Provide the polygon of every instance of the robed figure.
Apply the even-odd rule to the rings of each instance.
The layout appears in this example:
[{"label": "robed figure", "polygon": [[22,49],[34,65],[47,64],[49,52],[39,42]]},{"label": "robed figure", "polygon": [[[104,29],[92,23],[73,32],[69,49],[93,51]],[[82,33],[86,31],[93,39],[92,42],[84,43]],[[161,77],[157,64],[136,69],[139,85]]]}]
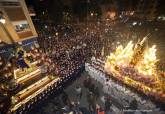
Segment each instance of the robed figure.
[{"label": "robed figure", "polygon": [[22,67],[22,71],[24,68],[29,68],[29,66],[26,62],[24,58],[24,51],[22,50],[20,50],[17,52],[18,58],[17,64],[18,64],[21,69]]}]

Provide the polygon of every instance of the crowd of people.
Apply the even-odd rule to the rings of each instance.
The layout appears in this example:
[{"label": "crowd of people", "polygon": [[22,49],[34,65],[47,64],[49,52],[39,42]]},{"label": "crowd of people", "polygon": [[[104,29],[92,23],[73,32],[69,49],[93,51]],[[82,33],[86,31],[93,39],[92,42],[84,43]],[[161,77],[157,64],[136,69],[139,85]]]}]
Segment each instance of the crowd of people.
[{"label": "crowd of people", "polygon": [[[1,75],[1,82],[2,80],[0,91],[2,95],[7,94],[9,98],[10,97],[16,93],[16,91],[21,89],[21,85],[17,84],[14,77],[14,70],[19,69],[20,69],[21,72],[26,73],[31,66],[31,64],[35,62],[36,67],[40,69],[41,71],[41,75],[46,76],[52,76],[59,77],[61,78],[59,83],[64,85],[60,86],[60,88],[63,89],[63,86],[68,85],[63,82],[64,81],[69,80],[71,81],[69,77],[71,77],[75,76],[75,73],[73,72],[79,72],[79,70],[83,68],[84,60],[84,58],[78,58],[80,57],[78,56],[83,57],[81,50],[73,50],[71,54],[66,55],[68,54],[63,50],[57,50],[54,49],[59,49],[57,48],[53,48],[56,52],[46,52],[45,54],[41,48],[37,47],[32,47],[31,50],[27,51],[25,51],[22,49],[20,47],[16,53],[16,56],[13,56],[8,62],[6,59],[7,64],[3,63],[1,65],[1,73],[7,74],[9,73],[5,71],[8,70],[10,74],[11,72],[11,77],[7,77],[9,75],[4,75],[5,77],[2,77]],[[28,107],[24,107],[18,111],[22,112],[28,109],[28,108],[32,103],[33,105],[36,100],[35,99],[40,99],[41,96],[45,96],[45,95],[48,91],[47,91],[43,93],[44,95],[39,95],[38,97],[33,100],[30,100],[33,102],[29,104]],[[1,62],[5,62],[5,61],[4,59],[3,61],[1,57]],[[50,90],[50,88],[47,89]]]},{"label": "crowd of people", "polygon": [[[38,43],[41,45],[39,46],[34,45],[27,50],[24,46],[20,44],[17,49],[13,51],[9,58],[5,59],[7,58],[0,57],[0,63],[1,70],[0,72],[2,76],[1,77],[1,84],[0,91],[2,95],[3,95],[7,94],[9,97],[15,94],[16,93],[16,89],[20,90],[21,86],[17,83],[14,75],[14,71],[18,69],[20,69],[21,72],[26,74],[27,71],[28,73],[28,69],[31,68],[31,64],[35,62],[37,67],[42,70],[41,71],[42,75],[46,76],[50,75],[54,76],[58,76],[62,77],[67,76],[76,69],[77,66],[82,66],[89,56],[90,59],[91,54],[91,50],[93,46],[94,45],[90,45],[90,41],[92,41],[96,46],[99,41],[93,39],[93,40],[88,40],[88,38],[84,38],[84,36],[80,36],[79,34],[75,34],[81,32],[77,27],[71,35],[69,32],[66,37],[65,35],[64,35],[57,39],[50,38],[49,34],[43,34],[45,33],[45,31],[39,30],[38,29],[39,34]],[[41,40],[43,35],[44,35],[45,38],[48,38],[49,42],[46,43],[46,40]],[[49,27],[53,27],[50,25],[45,28],[49,29]],[[44,42],[44,46],[42,46],[41,42]],[[64,29],[63,25],[61,29]],[[64,34],[67,34],[66,30]],[[67,26],[68,28],[69,30],[69,26]],[[53,33],[53,31],[50,32]]]},{"label": "crowd of people", "polygon": [[[85,80],[84,81],[84,86],[87,90],[87,94],[86,99],[87,97],[88,106],[90,113],[99,113],[97,114],[103,113],[110,114],[110,113],[112,110],[112,101],[110,96],[109,95],[105,95],[101,96],[100,94],[99,87],[93,83],[92,79],[89,77]],[[98,100],[102,100],[101,101],[103,105],[98,104],[97,102]]]},{"label": "crowd of people", "polygon": [[[83,24],[75,25],[77,24],[69,25],[56,25],[52,23],[48,22],[42,22],[38,21],[34,21],[35,26],[37,30],[39,36],[38,41],[39,46],[34,46],[29,49],[31,50],[26,50],[22,45],[12,53],[9,59],[4,58],[0,56],[0,84],[0,94],[12,94],[12,90],[13,91],[21,86],[15,82],[14,75],[14,70],[20,69],[24,72],[31,67],[31,63],[36,62],[36,66],[41,69],[43,75],[48,75],[64,77],[71,73],[77,66],[82,65],[87,61],[90,61],[90,58],[93,56],[97,58],[101,58],[105,59],[107,55],[109,55],[111,51],[115,51],[116,45],[123,44],[127,43],[130,39],[137,41],[138,37],[142,37],[146,35],[146,32],[141,33],[143,27],[135,27],[129,28],[122,25],[115,25],[111,26],[103,25],[99,23],[91,23],[88,25]],[[89,103],[93,102],[93,104],[88,105],[91,110],[97,109],[93,106],[95,100],[99,97],[98,88],[91,84],[85,84],[84,82],[84,86],[89,90],[89,95],[88,97]],[[79,87],[76,89],[79,91],[77,96],[81,98],[81,91]],[[163,69],[163,65],[160,63],[161,69]],[[157,31],[152,34],[155,35]],[[148,30],[151,31],[153,30]]]},{"label": "crowd of people", "polygon": [[[156,102],[152,101],[152,98],[143,94],[144,93],[140,93],[135,89],[125,85],[118,80],[112,78],[111,80],[110,75],[108,75],[102,71],[100,65],[99,67],[100,61],[96,60],[92,62],[92,64],[90,64],[86,63],[85,68],[87,72],[88,72],[91,77],[92,78],[96,81],[97,81],[103,85],[103,91],[108,94],[110,95],[114,102],[115,99],[116,101],[116,103],[115,103],[118,109],[116,112],[123,111],[125,111],[125,113],[130,112],[130,113],[134,113],[138,111],[138,113],[149,112],[147,111],[151,112],[151,111],[155,113],[164,113],[163,104],[159,102],[160,103],[154,103]],[[97,65],[96,62],[96,61],[97,61]],[[93,64],[94,62],[95,64]]]},{"label": "crowd of people", "polygon": [[[57,114],[63,114],[61,113],[68,114],[106,114],[104,113],[109,114],[112,109],[111,106],[112,104],[111,97],[107,95],[104,96],[100,95],[100,91],[98,85],[94,82],[93,82],[91,78],[87,77],[83,74],[81,78],[76,80],[82,80],[80,81],[85,83],[84,84],[80,84],[79,82],[75,85],[69,85],[72,86],[69,90],[65,89],[60,92],[61,94],[57,96],[54,96],[53,101],[51,101],[51,104],[53,104],[52,111],[53,112]],[[45,106],[45,107],[47,110],[51,108],[51,106]],[[87,105],[83,105],[87,103]],[[75,80],[74,84],[76,82]],[[76,88],[73,88],[74,87]],[[74,93],[71,93],[72,92]]]}]

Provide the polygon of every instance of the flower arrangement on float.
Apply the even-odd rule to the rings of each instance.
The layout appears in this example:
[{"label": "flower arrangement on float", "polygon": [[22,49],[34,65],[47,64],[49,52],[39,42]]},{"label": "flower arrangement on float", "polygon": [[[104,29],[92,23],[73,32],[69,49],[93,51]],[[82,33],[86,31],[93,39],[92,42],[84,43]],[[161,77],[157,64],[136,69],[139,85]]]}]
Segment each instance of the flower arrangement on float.
[{"label": "flower arrangement on float", "polygon": [[141,91],[146,94],[157,96],[165,101],[165,94],[164,81],[162,81],[162,79],[161,75],[157,72],[157,68],[156,64],[158,60],[157,61],[156,54],[156,45],[153,45],[150,49],[146,44],[147,37],[148,36],[144,37],[142,41],[135,44],[131,41],[124,47],[121,45],[120,45],[117,47],[115,52],[110,54],[110,56],[107,56],[107,58],[105,62],[104,70],[111,76],[112,76],[130,86],[136,88],[136,89]]}]

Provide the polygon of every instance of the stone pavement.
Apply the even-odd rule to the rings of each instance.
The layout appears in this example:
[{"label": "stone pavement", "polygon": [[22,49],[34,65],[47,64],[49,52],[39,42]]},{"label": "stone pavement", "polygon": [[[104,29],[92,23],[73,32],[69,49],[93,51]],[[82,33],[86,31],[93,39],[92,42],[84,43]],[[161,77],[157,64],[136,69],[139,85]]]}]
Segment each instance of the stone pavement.
[{"label": "stone pavement", "polygon": [[[64,90],[68,95],[71,101],[77,102],[78,100],[76,96],[76,91],[75,89],[77,85],[81,86],[83,94],[82,93],[82,97],[79,104],[79,107],[86,110],[87,112],[82,114],[89,114],[88,109],[88,104],[86,95],[88,90],[84,88],[83,83],[83,82],[89,75],[88,76],[87,72],[83,72],[85,73],[82,73],[80,77],[76,80]],[[30,113],[29,114],[33,113],[34,114],[57,114],[56,111],[56,107],[55,105],[57,100],[58,99],[56,98],[61,96],[59,95],[53,98],[49,99],[43,104],[41,106],[37,107]],[[93,80],[92,81],[93,84],[100,88],[99,89],[100,96],[96,102],[98,104],[102,107],[104,108],[104,104],[101,100],[100,98],[104,95],[103,90],[103,88],[101,84]],[[62,106],[62,101],[58,101]],[[114,106],[113,104],[113,108],[117,108]]]}]

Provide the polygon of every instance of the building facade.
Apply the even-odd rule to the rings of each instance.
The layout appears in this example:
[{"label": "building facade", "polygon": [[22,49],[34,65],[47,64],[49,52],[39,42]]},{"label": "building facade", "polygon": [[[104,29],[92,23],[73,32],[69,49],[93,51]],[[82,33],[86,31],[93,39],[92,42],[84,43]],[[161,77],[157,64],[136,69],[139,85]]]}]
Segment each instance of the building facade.
[{"label": "building facade", "polygon": [[156,18],[156,14],[158,2],[157,0],[140,0],[137,6],[136,16],[137,16],[142,19],[144,19],[151,20],[151,21],[155,19]]},{"label": "building facade", "polygon": [[28,39],[35,38],[38,36],[32,21],[28,10],[26,5],[25,0],[0,0],[0,6],[1,18],[3,18],[3,20],[6,20],[2,23],[0,23],[0,40],[5,43],[7,44],[11,44],[15,42],[20,42]]}]

